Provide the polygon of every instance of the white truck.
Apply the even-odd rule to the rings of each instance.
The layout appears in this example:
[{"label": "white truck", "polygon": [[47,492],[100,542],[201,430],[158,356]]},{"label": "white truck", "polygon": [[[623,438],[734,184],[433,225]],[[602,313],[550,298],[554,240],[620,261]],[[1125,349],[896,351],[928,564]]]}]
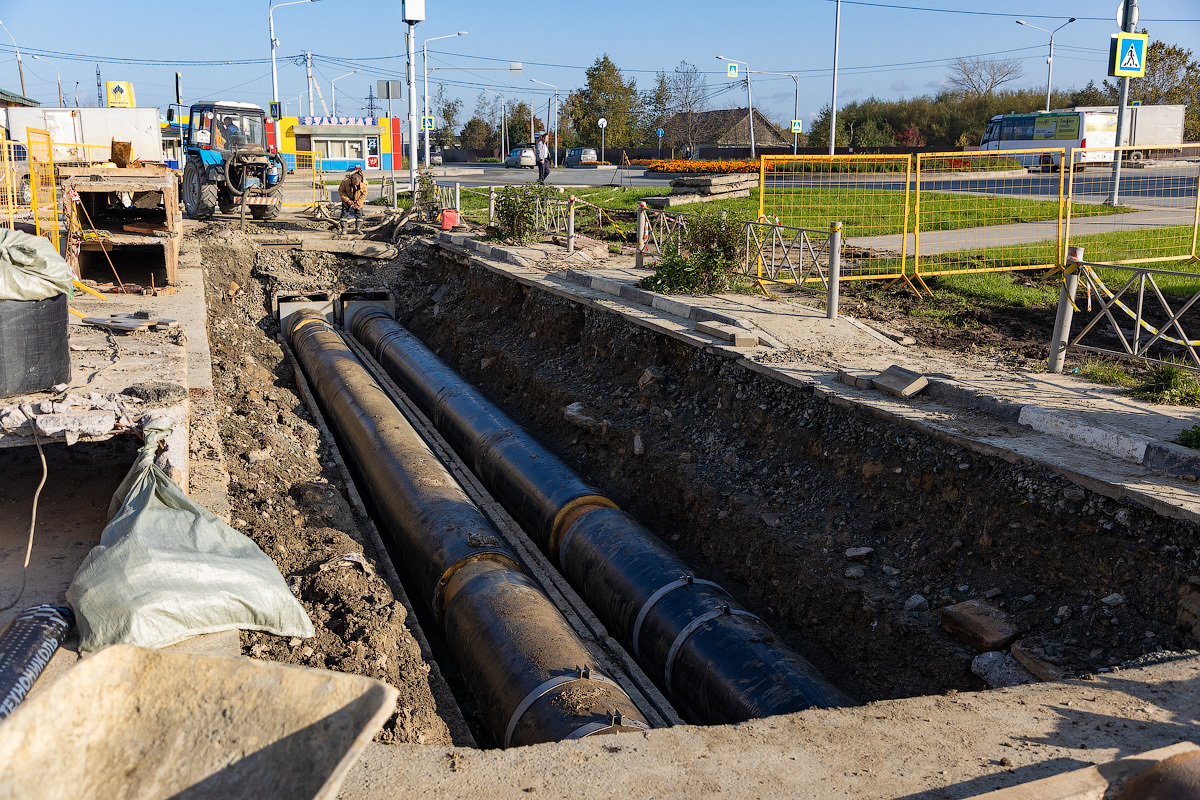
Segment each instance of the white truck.
[{"label": "white truck", "polygon": [[[1170,148],[1183,143],[1185,105],[1140,105],[1129,106],[1127,110],[1121,145],[1151,149]],[[1076,107],[1069,110],[1085,112],[1105,112],[1116,113],[1117,106],[1093,106],[1091,107]],[[1141,150],[1128,151],[1124,157],[1130,160],[1139,160],[1151,154]]]},{"label": "white truck", "polygon": [[[4,137],[22,144],[26,143],[29,128],[49,131],[51,140],[57,145],[84,144],[107,148],[113,140],[132,143],[132,157],[141,161],[164,162],[162,133],[158,109],[150,107],[136,108],[70,108],[8,107],[0,109],[0,128],[4,128]],[[81,148],[55,147],[55,160],[77,160],[73,151]]]}]

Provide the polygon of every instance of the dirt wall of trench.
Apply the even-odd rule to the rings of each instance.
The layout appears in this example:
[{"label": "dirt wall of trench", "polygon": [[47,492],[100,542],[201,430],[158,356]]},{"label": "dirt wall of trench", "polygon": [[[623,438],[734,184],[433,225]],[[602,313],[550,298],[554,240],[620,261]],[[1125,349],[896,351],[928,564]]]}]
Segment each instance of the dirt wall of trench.
[{"label": "dirt wall of trench", "polygon": [[[1178,590],[1200,570],[1196,527],[1101,497],[1029,462],[1010,464],[945,443],[749,371],[723,354],[702,351],[602,312],[523,286],[481,268],[449,261],[411,244],[394,273],[400,320],[520,423],[678,550],[701,573],[720,580],[841,686],[863,701],[983,686],[968,668],[976,652],[951,640],[938,628],[939,608],[969,598],[985,598],[1004,609],[1026,633],[1020,640],[1070,675],[1103,669],[1155,651],[1187,648],[1192,644],[1175,626]],[[563,408],[578,401],[604,427],[590,433],[566,421]],[[873,547],[861,575],[844,553],[850,547]],[[1118,606],[1099,602],[1115,593],[1125,598]],[[916,594],[928,601],[910,609]]]}]

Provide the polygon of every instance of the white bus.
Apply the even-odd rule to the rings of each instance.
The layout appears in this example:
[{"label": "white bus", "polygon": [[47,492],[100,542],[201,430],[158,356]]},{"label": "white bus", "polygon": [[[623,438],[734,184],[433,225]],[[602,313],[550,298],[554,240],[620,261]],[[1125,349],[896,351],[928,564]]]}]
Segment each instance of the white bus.
[{"label": "white bus", "polygon": [[[1083,148],[1115,148],[1117,114],[1113,111],[1083,111],[1058,111],[1021,114],[996,115],[989,122],[980,145],[982,151],[1065,149],[1069,158],[1079,165],[1102,162],[1112,163],[1112,150],[1090,151]],[[1027,166],[1039,165],[1050,168],[1060,166],[1058,154],[1034,153],[1019,159]]]}]

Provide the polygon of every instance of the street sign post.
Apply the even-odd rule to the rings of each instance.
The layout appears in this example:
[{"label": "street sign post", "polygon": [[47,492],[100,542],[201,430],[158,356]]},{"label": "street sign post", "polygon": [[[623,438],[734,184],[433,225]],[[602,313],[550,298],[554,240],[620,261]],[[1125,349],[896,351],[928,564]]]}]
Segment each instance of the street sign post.
[{"label": "street sign post", "polygon": [[269,105],[269,116],[277,122],[282,118],[281,107],[281,103],[277,102],[271,102]]},{"label": "street sign post", "polygon": [[433,131],[436,129],[435,116],[423,116],[421,123],[421,131]]},{"label": "street sign post", "polygon": [[1141,78],[1145,76],[1146,68],[1146,54],[1148,46],[1148,34],[1124,33],[1113,34],[1110,44],[1109,76],[1121,78]]},{"label": "street sign post", "polygon": [[799,134],[803,133],[802,126],[802,120],[795,119],[791,121],[791,131],[795,134]]},{"label": "street sign post", "polygon": [[396,147],[396,141],[392,103],[392,99],[401,99],[403,82],[398,80],[378,80],[377,85],[377,94],[379,98],[388,100],[388,131],[391,154],[391,193],[392,207],[396,207],[397,197],[396,177],[395,173],[397,159],[402,161],[403,153],[403,136],[401,135],[401,144],[399,148]]},{"label": "street sign post", "polygon": [[658,158],[661,159],[661,149],[662,139],[665,133],[664,129],[660,127],[656,131],[658,139]]},{"label": "street sign post", "polygon": [[597,124],[600,129],[602,138],[601,149],[601,155],[600,160],[605,161],[605,130],[607,126],[607,119],[602,117],[598,120]]},{"label": "street sign post", "polygon": [[738,63],[727,63],[727,77],[731,79],[736,79],[739,73],[738,70]]}]

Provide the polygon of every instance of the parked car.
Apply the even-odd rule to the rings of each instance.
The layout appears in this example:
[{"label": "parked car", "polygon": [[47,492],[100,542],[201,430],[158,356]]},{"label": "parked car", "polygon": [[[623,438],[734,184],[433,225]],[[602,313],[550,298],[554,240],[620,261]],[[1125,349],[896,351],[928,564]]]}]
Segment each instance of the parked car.
[{"label": "parked car", "polygon": [[504,162],[505,168],[519,168],[526,167],[532,169],[536,166],[536,161],[533,147],[524,145],[513,149],[509,155],[505,158]]},{"label": "parked car", "polygon": [[430,166],[443,166],[443,156],[441,151],[433,151],[430,155]]},{"label": "parked car", "polygon": [[567,152],[564,164],[567,167],[574,167],[581,164],[590,163],[598,161],[598,155],[596,150],[592,148],[571,148]]}]

